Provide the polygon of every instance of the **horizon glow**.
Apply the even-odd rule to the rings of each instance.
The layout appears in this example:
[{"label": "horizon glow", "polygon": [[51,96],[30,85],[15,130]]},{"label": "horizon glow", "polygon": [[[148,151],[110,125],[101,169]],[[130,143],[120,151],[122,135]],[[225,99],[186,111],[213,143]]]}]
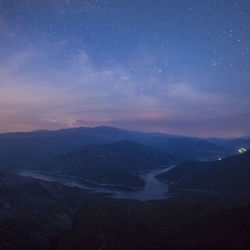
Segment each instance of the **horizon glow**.
[{"label": "horizon glow", "polygon": [[250,0],[179,1],[169,0],[135,0],[131,1],[99,0],[84,1],[80,0],[0,0],[0,132],[25,131],[44,129],[55,129],[85,126],[96,126],[105,125],[134,130],[204,137],[235,137],[250,135]]}]

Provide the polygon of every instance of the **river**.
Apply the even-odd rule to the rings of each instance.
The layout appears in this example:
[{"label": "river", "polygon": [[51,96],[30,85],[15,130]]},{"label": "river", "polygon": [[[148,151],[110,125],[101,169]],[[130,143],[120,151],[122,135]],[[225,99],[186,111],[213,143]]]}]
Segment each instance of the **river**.
[{"label": "river", "polygon": [[143,201],[146,200],[153,200],[164,199],[168,197],[168,185],[159,181],[154,177],[157,175],[173,168],[176,165],[172,165],[165,168],[156,169],[146,172],[137,175],[145,181],[145,186],[141,189],[130,189],[117,187],[107,186],[93,185],[93,183],[88,183],[88,182],[71,177],[56,175],[52,175],[48,173],[44,172],[25,170],[18,173],[23,176],[31,177],[37,179],[45,181],[54,182],[58,182],[68,186],[81,188],[93,192],[106,193],[110,193],[112,197],[122,199],[131,199]]}]

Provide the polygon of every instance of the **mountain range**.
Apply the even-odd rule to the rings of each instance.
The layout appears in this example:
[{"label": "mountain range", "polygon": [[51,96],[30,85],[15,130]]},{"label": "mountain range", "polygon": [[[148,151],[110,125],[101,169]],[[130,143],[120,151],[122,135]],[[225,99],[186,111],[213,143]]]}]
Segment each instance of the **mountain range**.
[{"label": "mountain range", "polygon": [[[230,156],[239,147],[247,147],[248,138],[236,139],[202,139],[127,131],[108,127],[80,128],[53,131],[39,131],[23,133],[0,134],[0,161],[2,169],[0,171],[0,249],[6,250],[19,249],[31,250],[108,249],[134,250],[167,249],[206,250],[219,249],[248,249],[250,242],[249,232],[250,224],[250,150],[242,154]],[[136,173],[165,165],[172,162],[177,163],[176,167],[170,168],[168,171],[156,177],[163,182],[168,182],[170,195],[167,199],[142,201],[123,199],[114,199],[109,195],[94,192],[53,182],[48,182],[18,175],[8,170],[30,169],[87,179],[98,183],[143,188],[144,182]],[[214,161],[198,161],[192,159],[211,159],[213,155]]]},{"label": "mountain range", "polygon": [[58,130],[56,131],[47,131],[45,130],[29,132],[0,134],[0,169],[8,169],[15,170],[20,169],[33,168],[47,160],[58,155],[59,154],[75,150],[83,146],[91,144],[103,144],[112,143],[123,140],[128,140],[157,148],[165,152],[173,155],[180,160],[195,159],[206,158],[204,159],[216,158],[231,154],[232,152],[231,148],[207,141],[203,139],[170,135],[158,133],[147,133],[131,131],[110,127],[103,126],[92,128],[84,127]]}]

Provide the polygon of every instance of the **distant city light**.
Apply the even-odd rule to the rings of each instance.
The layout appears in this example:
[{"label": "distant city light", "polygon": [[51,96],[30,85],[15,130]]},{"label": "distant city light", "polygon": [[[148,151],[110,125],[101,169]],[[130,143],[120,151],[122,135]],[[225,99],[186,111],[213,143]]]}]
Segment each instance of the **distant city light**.
[{"label": "distant city light", "polygon": [[238,149],[238,152],[242,154],[246,152],[248,150],[246,149],[242,147],[243,148]]}]

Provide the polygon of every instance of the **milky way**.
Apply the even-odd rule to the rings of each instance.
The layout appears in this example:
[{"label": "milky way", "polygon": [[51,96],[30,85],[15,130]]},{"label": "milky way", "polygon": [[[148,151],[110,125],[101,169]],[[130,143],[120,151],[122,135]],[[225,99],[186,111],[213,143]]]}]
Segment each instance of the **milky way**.
[{"label": "milky way", "polygon": [[66,127],[107,125],[146,131],[158,131],[177,134],[205,137],[209,136],[234,137],[250,134],[250,0],[229,0],[225,1],[189,0],[129,0],[125,1],[113,0],[80,1],[79,0],[0,0],[0,132],[15,131],[24,131],[36,129],[56,129]]}]

